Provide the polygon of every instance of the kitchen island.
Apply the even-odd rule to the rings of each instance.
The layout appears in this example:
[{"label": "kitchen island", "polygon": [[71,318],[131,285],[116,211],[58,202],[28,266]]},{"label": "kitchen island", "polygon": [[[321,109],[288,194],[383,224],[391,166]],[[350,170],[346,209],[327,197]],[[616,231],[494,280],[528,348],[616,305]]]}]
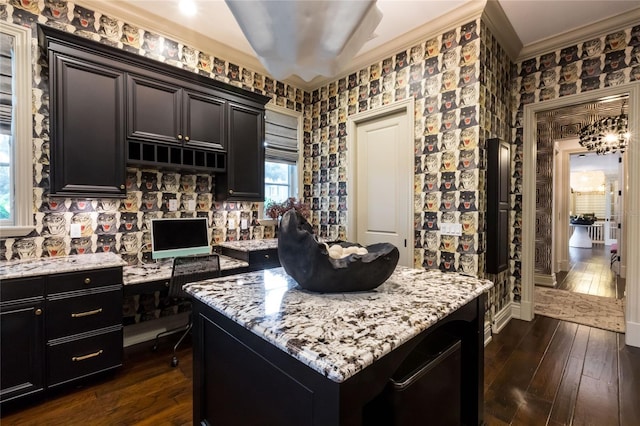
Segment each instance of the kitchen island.
[{"label": "kitchen island", "polygon": [[481,424],[483,417],[483,332],[485,293],[493,284],[489,281],[453,273],[397,267],[391,277],[375,290],[366,292],[323,294],[304,291],[280,268],[243,274],[189,284],[184,288],[194,299],[194,424],[222,424],[333,425],[449,423]]}]

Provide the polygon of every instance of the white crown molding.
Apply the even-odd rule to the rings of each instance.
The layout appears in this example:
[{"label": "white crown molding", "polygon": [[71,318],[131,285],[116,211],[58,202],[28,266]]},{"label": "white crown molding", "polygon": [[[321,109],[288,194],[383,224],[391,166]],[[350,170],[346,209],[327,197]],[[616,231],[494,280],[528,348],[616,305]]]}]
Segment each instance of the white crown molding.
[{"label": "white crown molding", "polygon": [[542,54],[552,52],[568,46],[603,36],[614,30],[618,30],[636,25],[640,22],[640,7],[584,26],[558,34],[552,36],[537,42],[524,46],[517,58],[515,62],[518,62],[538,56]]},{"label": "white crown molding", "polygon": [[520,39],[500,4],[497,0],[487,0],[482,17],[483,21],[491,31],[511,60],[517,58],[522,49],[523,45]]}]

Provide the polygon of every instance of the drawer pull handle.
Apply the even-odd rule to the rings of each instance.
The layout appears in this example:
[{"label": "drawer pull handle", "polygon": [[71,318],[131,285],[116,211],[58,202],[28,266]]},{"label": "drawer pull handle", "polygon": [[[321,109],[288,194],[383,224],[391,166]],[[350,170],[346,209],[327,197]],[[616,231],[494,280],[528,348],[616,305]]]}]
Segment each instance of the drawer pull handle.
[{"label": "drawer pull handle", "polygon": [[43,312],[41,308],[37,308],[34,312],[35,315],[38,316],[42,315]]},{"label": "drawer pull handle", "polygon": [[84,279],[84,284],[90,284],[91,282],[91,278],[88,277]]},{"label": "drawer pull handle", "polygon": [[104,310],[101,308],[93,310],[79,313],[72,313],[71,316],[73,318],[79,318],[93,315],[101,313]]},{"label": "drawer pull handle", "polygon": [[82,356],[72,357],[72,361],[76,362],[77,361],[81,361],[99,356],[100,355],[103,353],[103,350],[99,350],[99,351],[85,355]]}]

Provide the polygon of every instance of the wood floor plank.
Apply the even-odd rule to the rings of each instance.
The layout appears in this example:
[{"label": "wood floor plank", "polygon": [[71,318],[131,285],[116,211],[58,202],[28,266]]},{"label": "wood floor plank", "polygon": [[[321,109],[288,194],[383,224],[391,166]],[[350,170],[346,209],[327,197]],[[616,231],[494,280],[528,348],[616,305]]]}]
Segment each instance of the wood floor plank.
[{"label": "wood floor plank", "polygon": [[578,327],[576,323],[561,322],[558,327],[551,343],[527,392],[536,397],[550,402],[554,401],[560,382],[570,354]]},{"label": "wood floor plank", "polygon": [[620,397],[620,425],[640,425],[640,348],[626,346],[624,343],[624,334],[618,334],[619,385]]},{"label": "wood floor plank", "polygon": [[511,320],[508,326],[501,331],[501,333],[494,335],[492,341],[487,347],[485,353],[485,391],[491,385],[500,371],[504,366],[511,355],[517,346],[532,327],[533,322],[518,320]]},{"label": "wood floor plank", "polygon": [[521,341],[485,394],[485,409],[496,418],[509,423],[513,420],[519,406],[523,401],[523,396],[526,392],[560,321],[546,317],[539,316],[534,319],[532,328]]},{"label": "wood floor plank", "polygon": [[619,412],[618,399],[619,395],[618,380],[617,349],[617,340],[616,333],[598,329],[591,329],[585,357],[583,372],[578,392],[573,420],[574,424],[619,425]]},{"label": "wood floor plank", "polygon": [[589,338],[590,329],[592,328],[580,325],[577,329],[569,358],[563,373],[550,416],[550,422],[565,425],[571,424],[584,364],[584,359]]},{"label": "wood floor plank", "polygon": [[522,402],[519,406],[515,416],[511,424],[515,425],[530,426],[544,426],[547,424],[547,420],[552,407],[552,402],[548,401],[539,398],[534,395],[527,393],[524,397]]}]

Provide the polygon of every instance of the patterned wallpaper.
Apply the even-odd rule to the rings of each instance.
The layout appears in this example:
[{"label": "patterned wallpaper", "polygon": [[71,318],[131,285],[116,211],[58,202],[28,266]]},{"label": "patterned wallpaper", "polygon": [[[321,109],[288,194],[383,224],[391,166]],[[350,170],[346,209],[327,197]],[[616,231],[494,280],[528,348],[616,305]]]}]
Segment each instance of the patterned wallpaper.
[{"label": "patterned wallpaper", "polygon": [[[524,105],[606,87],[616,86],[640,80],[640,24],[629,28],[620,29],[600,37],[588,40],[514,64],[511,87],[512,113],[512,190],[515,194],[512,198],[512,207],[516,225],[521,222],[522,208],[521,188],[523,139],[522,138]],[[538,140],[536,212],[536,235],[535,266],[536,272],[550,273],[551,269],[550,259],[551,223],[550,217],[552,193],[551,185],[552,173],[552,147],[551,128],[542,124],[538,129],[540,136]],[[516,231],[512,241],[515,248],[511,253],[512,273],[514,288],[514,295],[519,295],[521,287],[520,262],[521,253],[519,235]]]},{"label": "patterned wallpaper", "polygon": [[[506,52],[498,42],[484,22],[481,22],[481,38],[480,106],[480,125],[479,144],[481,148],[480,188],[485,188],[485,179],[487,160],[484,155],[487,139],[496,138],[510,142],[510,127],[511,105],[509,101],[509,87],[512,69],[510,60]],[[508,269],[498,274],[490,274],[486,273],[486,277],[494,282],[494,286],[489,293],[488,302],[489,308],[488,312],[491,318],[498,312],[509,305],[512,299],[519,299],[511,291],[512,286],[509,277],[513,271]],[[486,251],[485,234],[486,225],[484,217],[487,208],[483,207],[481,213],[481,232],[479,236],[481,240],[482,252]],[[487,188],[482,193],[482,206],[486,205],[486,194],[494,188]],[[511,218],[510,227],[512,233],[519,232]],[[481,268],[484,264],[484,254],[479,264]],[[510,244],[511,251],[515,249],[514,245]]]},{"label": "patterned wallpaper", "polygon": [[[117,252],[130,264],[150,260],[148,221],[153,217],[183,217],[204,216],[209,218],[210,230],[213,243],[243,239],[259,239],[274,236],[274,228],[257,224],[258,204],[242,202],[219,203],[212,201],[216,176],[204,174],[185,174],[146,168],[130,168],[127,173],[127,196],[124,200],[102,199],[92,200],[49,197],[49,100],[46,58],[34,54],[33,97],[34,124],[33,137],[34,159],[34,222],[37,229],[25,238],[0,240],[0,259],[46,257],[107,251]],[[309,93],[220,58],[142,29],[131,23],[124,22],[63,0],[37,2],[22,0],[11,0],[0,5],[0,19],[7,22],[31,27],[33,51],[37,52],[36,24],[41,23],[204,75],[244,89],[272,96],[274,104],[302,112],[303,105],[309,103]],[[248,230],[228,229],[229,220],[233,219],[236,224],[246,217],[250,224]],[[81,223],[81,238],[69,238],[69,231],[71,223]],[[169,211],[168,205],[170,199],[178,200],[178,211]]]},{"label": "patterned wallpaper", "polygon": [[[346,147],[346,118],[356,113],[375,109],[393,102],[413,97],[415,102],[414,155],[414,230],[415,234],[414,263],[416,267],[437,268],[446,271],[459,271],[473,275],[479,272],[479,254],[482,250],[478,236],[482,225],[479,221],[480,197],[479,185],[480,149],[478,145],[480,81],[480,44],[478,19],[419,43],[314,91],[309,105],[305,105],[305,129],[311,129],[311,138],[305,146],[304,195],[311,199],[313,224],[319,227],[320,236],[344,238],[346,234],[346,180],[347,176]],[[461,222],[465,233],[460,237],[441,235],[439,229],[442,222]]]}]

